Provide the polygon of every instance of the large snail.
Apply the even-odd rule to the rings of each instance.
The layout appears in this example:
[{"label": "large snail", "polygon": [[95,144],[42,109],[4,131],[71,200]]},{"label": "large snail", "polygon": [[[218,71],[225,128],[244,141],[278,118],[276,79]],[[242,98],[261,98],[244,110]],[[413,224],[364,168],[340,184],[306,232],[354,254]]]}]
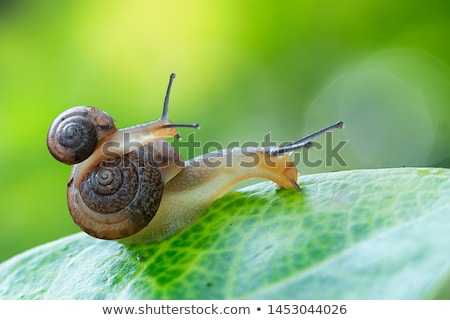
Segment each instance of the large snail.
[{"label": "large snail", "polygon": [[176,127],[187,127],[198,128],[198,124],[180,124],[170,122],[168,118],[168,102],[172,84],[175,74],[171,74],[166,94],[161,118],[153,122],[117,130],[111,117],[107,114],[95,108],[82,106],[72,108],[60,114],[52,124],[47,137],[47,143],[50,153],[58,160],[67,164],[74,164],[67,187],[67,197],[69,209],[74,221],[87,233],[95,237],[105,239],[117,239],[126,238],[133,242],[148,242],[164,239],[191,224],[217,199],[233,186],[241,181],[257,177],[270,179],[282,187],[300,189],[297,183],[298,171],[289,155],[291,151],[310,145],[312,139],[330,130],[343,127],[343,123],[339,122],[289,144],[277,147],[235,148],[208,153],[185,162],[180,155],[165,139],[171,137],[178,137]]}]

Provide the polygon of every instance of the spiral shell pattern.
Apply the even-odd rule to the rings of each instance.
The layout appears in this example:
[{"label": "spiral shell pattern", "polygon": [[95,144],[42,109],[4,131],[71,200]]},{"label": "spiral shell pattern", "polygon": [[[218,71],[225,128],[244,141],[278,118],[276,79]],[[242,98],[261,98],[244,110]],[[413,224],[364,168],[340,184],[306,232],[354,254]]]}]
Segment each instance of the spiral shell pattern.
[{"label": "spiral shell pattern", "polygon": [[78,163],[88,158],[94,151],[99,140],[106,135],[116,131],[113,120],[108,114],[95,108],[82,106],[78,106],[67,110],[59,115],[52,124],[49,130],[47,138],[47,145],[50,152],[53,156],[57,160],[67,164],[73,164]]},{"label": "spiral shell pattern", "polygon": [[95,237],[105,239],[117,239],[127,237],[137,232],[146,226],[157,212],[161,199],[164,187],[161,172],[154,160],[144,148],[139,148],[126,155],[110,160],[104,160],[88,174],[86,178],[82,181],[78,191],[74,184],[69,184],[68,193],[70,211],[75,222],[86,232]]}]

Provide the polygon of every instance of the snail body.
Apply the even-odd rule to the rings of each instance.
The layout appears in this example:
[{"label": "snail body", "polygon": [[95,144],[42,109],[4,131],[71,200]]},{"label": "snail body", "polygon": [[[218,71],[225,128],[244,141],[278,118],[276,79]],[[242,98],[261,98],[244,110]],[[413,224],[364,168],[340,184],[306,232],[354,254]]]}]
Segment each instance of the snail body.
[{"label": "snail body", "polygon": [[47,138],[48,149],[55,158],[64,163],[74,165],[67,185],[67,197],[69,210],[75,223],[83,230],[92,236],[103,239],[124,239],[130,242],[148,242],[162,240],[193,223],[214,201],[239,182],[256,177],[272,180],[282,187],[300,189],[297,183],[298,171],[289,155],[291,151],[307,146],[313,138],[329,130],[344,127],[341,121],[282,147],[240,148],[227,149],[206,154],[187,161],[164,139],[171,137],[178,137],[176,127],[187,127],[198,128],[198,124],[180,124],[170,122],[168,118],[168,102],[172,83],[175,75],[171,74],[161,118],[152,122],[118,130],[115,126],[112,118],[104,112],[92,107],[74,107],[63,112],[52,123]]}]

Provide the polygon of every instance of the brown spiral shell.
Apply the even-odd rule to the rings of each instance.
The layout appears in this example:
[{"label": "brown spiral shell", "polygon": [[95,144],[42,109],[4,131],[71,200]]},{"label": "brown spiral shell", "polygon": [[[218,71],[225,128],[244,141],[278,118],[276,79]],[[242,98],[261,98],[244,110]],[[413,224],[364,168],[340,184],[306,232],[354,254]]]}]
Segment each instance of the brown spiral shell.
[{"label": "brown spiral shell", "polygon": [[88,158],[96,148],[97,142],[105,136],[110,134],[116,131],[113,119],[106,113],[95,108],[84,106],[78,106],[69,109],[60,114],[53,122],[49,130],[47,137],[47,145],[50,152],[53,156],[57,160],[67,164],[73,164],[78,163]]},{"label": "brown spiral shell", "polygon": [[[69,182],[67,193],[69,207],[73,220],[87,233],[95,237],[105,239],[117,239],[127,237],[137,232],[146,226],[157,212],[161,199],[164,187],[161,172],[156,164],[145,148],[141,147],[119,158],[103,161],[83,178],[78,189],[73,181]],[[76,166],[73,173],[76,174]]]}]

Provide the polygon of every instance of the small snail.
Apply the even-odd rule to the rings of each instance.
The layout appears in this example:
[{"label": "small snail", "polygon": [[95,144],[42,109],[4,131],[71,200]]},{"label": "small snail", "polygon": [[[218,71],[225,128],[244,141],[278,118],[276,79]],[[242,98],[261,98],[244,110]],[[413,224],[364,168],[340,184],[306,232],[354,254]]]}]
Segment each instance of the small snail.
[{"label": "small snail", "polygon": [[64,111],[53,122],[48,133],[47,140],[48,149],[57,160],[67,164],[74,164],[67,187],[67,197],[69,209],[73,219],[81,229],[92,236],[103,239],[118,239],[127,238],[131,242],[148,242],[164,239],[191,224],[218,198],[234,185],[244,180],[257,177],[270,179],[282,187],[300,189],[297,183],[298,171],[288,154],[292,151],[309,145],[311,140],[329,130],[343,127],[343,123],[339,122],[284,146],[275,147],[235,148],[212,152],[187,161],[164,139],[178,136],[176,128],[181,127],[199,128],[198,124],[171,123],[168,118],[168,103],[172,84],[175,74],[171,74],[166,94],[161,118],[152,122],[118,130],[115,126],[112,118],[106,113],[92,107],[80,106]]}]

